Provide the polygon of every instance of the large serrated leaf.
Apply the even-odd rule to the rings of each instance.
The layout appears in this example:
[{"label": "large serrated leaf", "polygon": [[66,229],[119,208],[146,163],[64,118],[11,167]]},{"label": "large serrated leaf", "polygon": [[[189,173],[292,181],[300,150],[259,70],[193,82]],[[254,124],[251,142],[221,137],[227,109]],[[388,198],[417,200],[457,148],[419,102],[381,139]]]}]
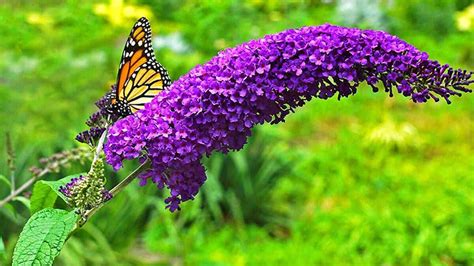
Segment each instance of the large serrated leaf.
[{"label": "large serrated leaf", "polygon": [[78,217],[77,213],[57,209],[47,208],[36,213],[29,219],[20,235],[13,254],[13,265],[52,265],[54,259],[59,253],[68,235],[73,229]]},{"label": "large serrated leaf", "polygon": [[41,180],[35,183],[30,201],[30,209],[31,215],[45,208],[49,208],[53,207],[56,200],[58,196],[62,198],[67,203],[67,198],[63,194],[59,192],[59,188],[64,185],[71,181],[71,179],[85,174],[81,173],[83,174],[78,174],[65,177],[61,179],[53,181],[47,181]]}]

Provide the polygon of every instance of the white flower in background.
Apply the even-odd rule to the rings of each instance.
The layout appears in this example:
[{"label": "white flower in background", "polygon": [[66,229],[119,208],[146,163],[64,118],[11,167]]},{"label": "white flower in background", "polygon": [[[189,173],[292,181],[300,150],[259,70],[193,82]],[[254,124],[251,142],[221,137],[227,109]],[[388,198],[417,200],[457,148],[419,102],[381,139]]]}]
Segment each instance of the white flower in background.
[{"label": "white flower in background", "polygon": [[365,136],[365,144],[370,147],[383,147],[395,149],[405,149],[416,148],[420,146],[421,142],[418,132],[415,126],[407,122],[403,123],[398,123],[389,116],[387,116],[383,122],[375,126],[369,130]]},{"label": "white flower in background", "polygon": [[176,53],[184,53],[189,51],[190,50],[190,46],[185,42],[182,36],[179,32],[175,32],[167,35],[160,35],[153,38],[153,44],[156,49],[167,48],[171,50]]},{"label": "white flower in background", "polygon": [[[375,29],[385,29],[385,22],[383,18],[383,13],[380,7],[382,2],[379,0],[337,0],[337,10],[338,16],[342,21],[345,26],[350,26],[354,27],[359,26],[368,26]],[[386,1],[387,5],[391,5],[391,1]]]},{"label": "white flower in background", "polygon": [[5,61],[3,62],[8,62],[8,64],[4,65],[0,63],[0,69],[4,68],[11,74],[15,75],[19,75],[23,73],[32,72],[37,68],[40,62],[39,58],[23,56],[16,58],[11,54],[5,54],[0,57]]},{"label": "white flower in background", "polygon": [[76,57],[75,58],[71,60],[71,66],[75,68],[85,68],[91,65],[94,65],[101,64],[106,61],[106,57],[105,52],[101,51],[97,51]]}]

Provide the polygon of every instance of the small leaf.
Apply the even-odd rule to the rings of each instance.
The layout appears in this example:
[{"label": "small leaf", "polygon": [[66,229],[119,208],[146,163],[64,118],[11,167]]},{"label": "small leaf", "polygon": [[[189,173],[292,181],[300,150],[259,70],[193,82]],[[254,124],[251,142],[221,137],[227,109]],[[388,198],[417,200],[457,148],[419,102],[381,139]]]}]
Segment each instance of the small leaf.
[{"label": "small leaf", "polygon": [[71,179],[85,174],[83,172],[82,174],[78,174],[65,177],[61,179],[53,181],[47,181],[41,180],[35,183],[35,184],[31,198],[31,206],[30,210],[31,214],[33,214],[45,208],[53,207],[56,200],[58,196],[62,198],[67,203],[67,199],[59,190],[60,187],[65,185],[72,180]]},{"label": "small leaf", "polygon": [[33,214],[45,208],[53,207],[55,202],[57,198],[57,193],[51,189],[51,187],[44,182],[46,181],[38,181],[34,186],[31,198],[30,210],[31,214]]},{"label": "small leaf", "polygon": [[20,235],[13,254],[13,265],[52,265],[54,259],[59,253],[68,235],[73,229],[78,217],[77,213],[57,209],[47,208],[36,213],[29,219]]},{"label": "small leaf", "polygon": [[0,255],[6,254],[5,253],[5,247],[3,241],[3,239],[0,235]]},{"label": "small leaf", "polygon": [[17,196],[13,198],[13,201],[17,201],[21,203],[28,209],[30,209],[30,200],[28,198],[21,196]]},{"label": "small leaf", "polygon": [[2,175],[0,175],[0,181],[4,182],[9,188],[10,190],[11,186],[11,183],[9,179]]},{"label": "small leaf", "polygon": [[8,203],[4,205],[2,209],[1,209],[4,214],[4,215],[8,216],[9,219],[13,221],[17,219],[17,214],[15,209],[11,203]]}]

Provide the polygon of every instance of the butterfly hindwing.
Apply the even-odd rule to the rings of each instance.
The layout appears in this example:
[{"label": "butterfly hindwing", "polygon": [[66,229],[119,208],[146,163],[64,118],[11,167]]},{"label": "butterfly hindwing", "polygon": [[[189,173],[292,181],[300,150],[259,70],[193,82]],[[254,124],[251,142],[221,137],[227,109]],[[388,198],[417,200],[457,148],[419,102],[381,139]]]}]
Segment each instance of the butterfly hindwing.
[{"label": "butterfly hindwing", "polygon": [[124,89],[126,101],[130,107],[132,112],[142,109],[146,103],[150,102],[155,95],[165,88],[170,85],[170,80],[166,71],[162,66],[155,62],[150,62],[143,65],[135,70],[128,81]]}]

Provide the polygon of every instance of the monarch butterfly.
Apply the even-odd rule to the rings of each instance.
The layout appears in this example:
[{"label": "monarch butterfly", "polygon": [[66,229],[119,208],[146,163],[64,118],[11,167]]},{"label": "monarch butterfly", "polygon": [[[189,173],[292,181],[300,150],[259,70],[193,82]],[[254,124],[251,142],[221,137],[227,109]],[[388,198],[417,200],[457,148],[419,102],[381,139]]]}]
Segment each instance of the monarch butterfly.
[{"label": "monarch butterfly", "polygon": [[123,117],[131,114],[139,110],[144,108],[144,105],[152,100],[154,96],[171,85],[171,81],[167,71],[155,58],[151,40],[151,29],[149,21],[144,16],[135,23],[125,44],[120,63],[116,83],[114,87],[114,91],[111,96],[111,104],[107,110],[111,113]]}]

